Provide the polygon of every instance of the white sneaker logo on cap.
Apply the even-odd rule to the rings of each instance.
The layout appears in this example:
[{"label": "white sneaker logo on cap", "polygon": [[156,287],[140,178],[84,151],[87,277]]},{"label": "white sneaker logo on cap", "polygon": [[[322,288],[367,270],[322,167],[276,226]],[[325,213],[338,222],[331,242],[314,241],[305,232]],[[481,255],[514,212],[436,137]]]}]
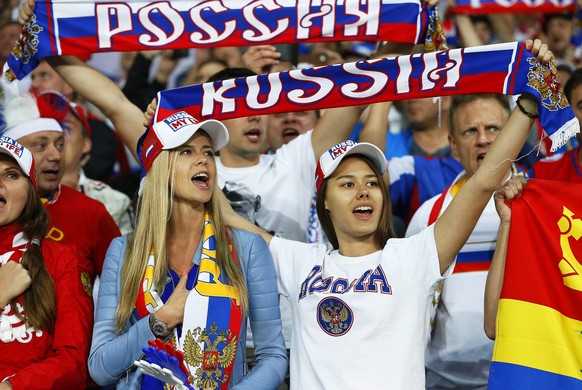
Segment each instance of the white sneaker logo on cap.
[{"label": "white sneaker logo on cap", "polygon": [[172,130],[176,132],[185,126],[198,124],[200,122],[189,114],[183,111],[170,115],[162,121],[167,124]]}]

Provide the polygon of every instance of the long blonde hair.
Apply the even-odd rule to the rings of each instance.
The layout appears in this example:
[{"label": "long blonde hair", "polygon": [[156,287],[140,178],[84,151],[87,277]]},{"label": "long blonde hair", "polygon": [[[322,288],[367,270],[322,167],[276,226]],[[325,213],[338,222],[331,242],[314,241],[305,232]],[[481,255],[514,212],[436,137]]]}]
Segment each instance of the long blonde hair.
[{"label": "long blonde hair", "polygon": [[[175,174],[178,151],[162,151],[152,164],[143,187],[143,193],[137,204],[137,218],[134,232],[128,238],[126,253],[122,273],[120,300],[117,310],[117,332],[122,333],[134,309],[137,297],[141,290],[141,284],[147,265],[148,258],[151,252],[155,253],[154,281],[160,295],[164,289],[169,266],[169,261],[166,248],[167,224],[170,218],[173,201]],[[236,263],[231,252],[230,246],[216,194],[219,189],[215,186],[211,200],[205,205],[214,226],[217,251],[217,262],[219,267],[226,275],[228,282],[236,288],[241,299],[243,310],[246,314],[248,306],[248,294],[244,277],[241,268]],[[232,246],[237,248],[233,239]]]}]

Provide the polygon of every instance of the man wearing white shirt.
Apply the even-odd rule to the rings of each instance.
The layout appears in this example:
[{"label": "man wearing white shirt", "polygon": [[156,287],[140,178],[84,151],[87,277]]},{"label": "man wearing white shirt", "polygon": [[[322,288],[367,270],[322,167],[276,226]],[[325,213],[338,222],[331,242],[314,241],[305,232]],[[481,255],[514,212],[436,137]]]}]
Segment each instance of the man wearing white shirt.
[{"label": "man wearing white shirt", "polygon": [[[454,273],[444,283],[440,297],[436,296],[434,301],[436,310],[433,333],[425,354],[427,389],[471,388],[476,389],[486,389],[493,344],[486,336],[483,329],[484,292],[487,273],[496,244],[499,221],[492,198],[483,212],[467,242],[458,255]],[[461,186],[476,172],[499,132],[508,120],[510,111],[506,96],[492,95],[463,95],[454,97],[449,111],[451,148],[456,150],[464,170],[444,192],[426,201],[415,213],[407,229],[406,236],[414,235],[423,228],[435,222],[446,208]],[[514,164],[506,177],[525,172]]]}]

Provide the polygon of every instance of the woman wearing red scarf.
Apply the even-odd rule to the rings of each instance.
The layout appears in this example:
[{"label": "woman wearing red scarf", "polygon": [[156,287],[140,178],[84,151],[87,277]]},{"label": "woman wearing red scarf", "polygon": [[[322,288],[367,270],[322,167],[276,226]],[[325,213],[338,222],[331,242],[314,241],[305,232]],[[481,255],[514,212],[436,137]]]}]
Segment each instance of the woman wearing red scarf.
[{"label": "woman wearing red scarf", "polygon": [[11,138],[1,136],[0,141],[0,354],[0,389],[84,389],[87,377],[86,359],[88,354],[92,321],[92,302],[88,273],[84,282],[77,263],[76,255],[72,248],[44,239],[47,232],[48,222],[46,211],[36,193],[36,184],[33,158],[30,152]]}]

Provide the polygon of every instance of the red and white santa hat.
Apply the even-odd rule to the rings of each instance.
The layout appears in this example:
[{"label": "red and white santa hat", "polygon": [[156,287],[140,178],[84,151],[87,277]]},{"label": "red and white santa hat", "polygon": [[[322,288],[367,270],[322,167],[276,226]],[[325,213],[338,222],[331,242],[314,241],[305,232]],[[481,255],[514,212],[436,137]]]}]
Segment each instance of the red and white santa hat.
[{"label": "red and white santa hat", "polygon": [[12,138],[5,136],[0,136],[0,152],[9,155],[17,162],[21,169],[31,180],[36,190],[37,186],[35,168],[34,160],[31,152]]},{"label": "red and white santa hat", "polygon": [[315,175],[316,185],[316,190],[318,191],[326,178],[332,175],[344,158],[350,155],[362,155],[368,157],[382,174],[386,171],[386,159],[384,154],[379,148],[372,144],[363,142],[359,143],[350,140],[346,140],[334,146],[322,154],[318,161]]},{"label": "red and white santa hat", "polygon": [[137,153],[141,160],[142,166],[147,174],[157,156],[164,150],[174,149],[184,144],[199,130],[206,132],[210,139],[216,152],[227,145],[229,137],[226,127],[220,121],[209,119],[211,120],[200,121],[184,111],[180,111],[172,114],[163,119],[154,117],[154,124],[147,129],[138,142]]}]

